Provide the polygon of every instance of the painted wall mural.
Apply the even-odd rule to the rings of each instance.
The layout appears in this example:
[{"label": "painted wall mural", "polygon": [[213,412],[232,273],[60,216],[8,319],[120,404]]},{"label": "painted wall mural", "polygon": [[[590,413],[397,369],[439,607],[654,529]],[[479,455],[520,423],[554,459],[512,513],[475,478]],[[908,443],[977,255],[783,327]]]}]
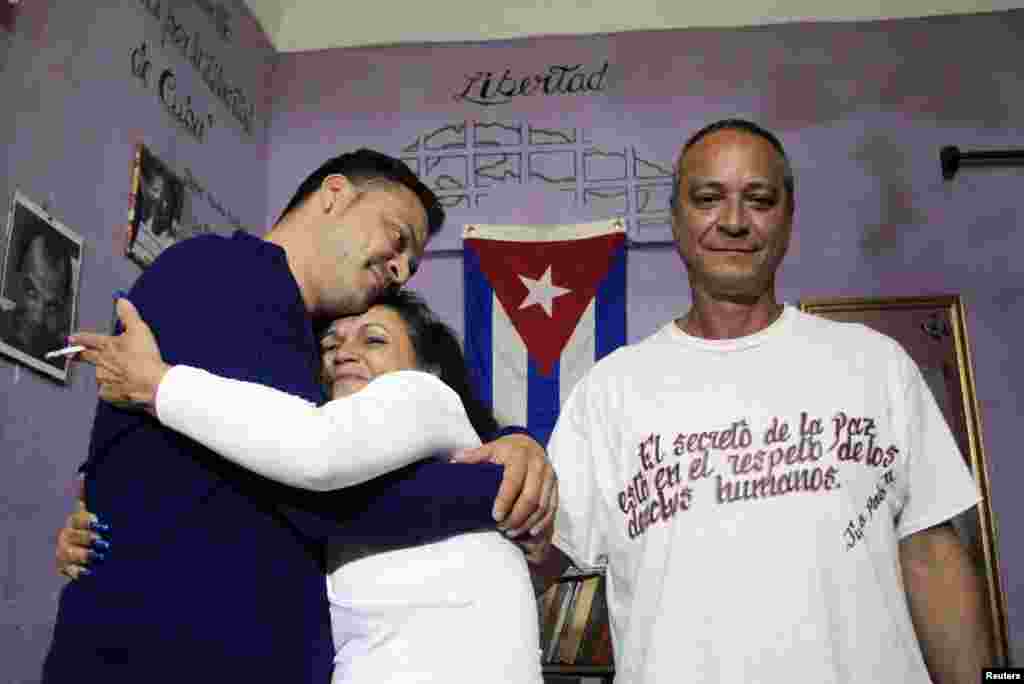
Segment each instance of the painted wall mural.
[{"label": "painted wall mural", "polygon": [[648,158],[634,147],[613,148],[600,146],[588,129],[573,126],[557,128],[534,125],[529,122],[496,122],[460,121],[427,130],[401,149],[401,156],[438,194],[452,221],[471,208],[486,211],[496,195],[518,186],[530,186],[547,196],[550,202],[597,217],[623,217],[632,240],[643,242],[670,240],[669,203],[672,187],[672,160]]}]

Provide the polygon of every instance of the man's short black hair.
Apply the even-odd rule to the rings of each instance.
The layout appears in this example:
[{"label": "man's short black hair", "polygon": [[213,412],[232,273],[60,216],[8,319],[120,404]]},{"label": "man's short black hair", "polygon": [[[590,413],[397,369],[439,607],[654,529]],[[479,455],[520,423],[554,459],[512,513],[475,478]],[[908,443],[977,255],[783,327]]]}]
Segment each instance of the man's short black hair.
[{"label": "man's short black hair", "polygon": [[795,207],[795,179],[789,159],[781,142],[775,134],[760,125],[745,119],[735,118],[727,118],[709,124],[699,130],[690,137],[681,149],[674,171],[674,180],[670,203],[671,208],[674,214],[678,209],[682,163],[687,151],[707,136],[722,130],[733,130],[745,132],[765,139],[774,147],[783,161],[784,185],[788,195],[790,212]]},{"label": "man's short black hair", "polygon": [[375,180],[383,180],[399,184],[411,190],[423,204],[427,217],[428,236],[432,236],[439,232],[444,222],[445,216],[444,210],[433,191],[424,184],[403,161],[373,150],[365,148],[343,154],[328,160],[306,178],[299,187],[282,213],[279,221],[318,189],[328,176],[337,174],[342,175],[355,185]]}]

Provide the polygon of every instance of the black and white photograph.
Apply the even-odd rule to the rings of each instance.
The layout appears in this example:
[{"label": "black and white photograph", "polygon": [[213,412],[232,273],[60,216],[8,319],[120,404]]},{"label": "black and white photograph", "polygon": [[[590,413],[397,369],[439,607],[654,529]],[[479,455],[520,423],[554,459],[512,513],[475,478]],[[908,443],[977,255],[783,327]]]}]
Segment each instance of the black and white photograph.
[{"label": "black and white photograph", "polygon": [[62,382],[68,382],[69,367],[67,357],[45,358],[46,353],[66,346],[66,340],[77,320],[77,308],[83,240],[42,208],[19,192],[15,192],[10,208],[4,242],[4,261],[0,291],[0,352],[33,369]]},{"label": "black and white photograph", "polygon": [[167,165],[149,151],[141,142],[136,148],[135,162],[133,166],[131,197],[129,219],[131,231],[126,254],[144,268],[151,264],[162,251],[179,240],[191,236],[192,232],[183,230],[182,219],[185,192],[183,181],[170,170]]}]

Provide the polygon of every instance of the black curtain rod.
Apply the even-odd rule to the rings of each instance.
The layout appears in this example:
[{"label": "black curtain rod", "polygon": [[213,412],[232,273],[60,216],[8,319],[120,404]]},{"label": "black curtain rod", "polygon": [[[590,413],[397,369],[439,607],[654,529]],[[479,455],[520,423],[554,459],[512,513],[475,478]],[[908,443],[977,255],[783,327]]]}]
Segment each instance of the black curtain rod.
[{"label": "black curtain rod", "polygon": [[940,162],[943,179],[951,180],[962,166],[1009,166],[1024,165],[1024,149],[1008,150],[974,151],[965,152],[954,146],[943,146],[940,151]]}]

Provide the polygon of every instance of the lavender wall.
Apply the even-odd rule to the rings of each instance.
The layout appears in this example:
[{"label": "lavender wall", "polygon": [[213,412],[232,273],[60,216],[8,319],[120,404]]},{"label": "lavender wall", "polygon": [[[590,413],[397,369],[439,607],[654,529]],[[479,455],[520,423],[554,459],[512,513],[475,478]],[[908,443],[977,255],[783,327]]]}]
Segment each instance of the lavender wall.
[{"label": "lavender wall", "polygon": [[[1017,663],[1024,660],[1024,550],[1015,542],[1015,523],[1024,519],[1024,499],[1015,495],[1014,483],[1024,476],[1013,431],[1021,409],[1016,389],[1024,378],[1024,362],[1010,355],[1011,341],[1020,333],[1021,265],[1024,173],[1018,169],[962,171],[953,182],[944,182],[939,174],[938,148],[951,143],[966,148],[1024,147],[1024,99],[1019,51],[1024,11],[871,23],[787,25],[748,29],[690,30],[468,44],[336,50],[284,55],[274,77],[275,104],[270,130],[268,218],[280,211],[299,177],[334,152],[366,144],[407,157],[448,198],[451,220],[414,284],[449,321],[462,328],[460,233],[462,222],[559,222],[615,215],[628,216],[632,241],[628,267],[629,340],[638,340],[689,305],[685,275],[667,239],[666,173],[684,136],[704,122],[730,114],[751,117],[780,132],[792,156],[798,179],[796,236],[780,280],[781,296],[789,301],[818,296],[959,293],[966,298],[996,515],[1002,527],[1002,567]],[[607,75],[592,92],[548,95],[536,92],[493,103],[493,81],[550,72],[550,65],[577,65],[591,76],[608,61]],[[491,72],[492,90],[484,93],[482,75]]]},{"label": "lavender wall", "polygon": [[[265,205],[261,198],[266,185],[266,81],[276,53],[240,1],[218,0],[211,4],[228,10],[229,41],[220,39],[216,20],[201,9],[207,2],[144,0],[36,0],[20,3],[12,31],[0,27],[0,193],[4,200],[0,233],[5,232],[8,202],[17,188],[85,239],[79,317],[82,327],[106,329],[111,320],[113,290],[129,286],[141,270],[121,255],[119,228],[127,219],[133,145],[140,140],[180,175],[189,170],[203,188],[188,193],[183,219],[219,227],[235,219],[261,230]],[[0,361],[0,682],[35,682],[49,639],[61,581],[53,571],[53,535],[71,508],[76,466],[83,460],[96,401],[92,371],[77,370],[65,387],[3,357]],[[255,116],[248,134],[200,79],[198,73],[169,41],[162,45],[166,28],[179,26],[223,67],[223,75],[255,104]],[[177,96],[198,112],[215,117],[200,143],[165,112],[157,91],[157,77],[167,68],[175,74]],[[146,84],[132,75],[130,53],[144,43],[151,66]]]}]

